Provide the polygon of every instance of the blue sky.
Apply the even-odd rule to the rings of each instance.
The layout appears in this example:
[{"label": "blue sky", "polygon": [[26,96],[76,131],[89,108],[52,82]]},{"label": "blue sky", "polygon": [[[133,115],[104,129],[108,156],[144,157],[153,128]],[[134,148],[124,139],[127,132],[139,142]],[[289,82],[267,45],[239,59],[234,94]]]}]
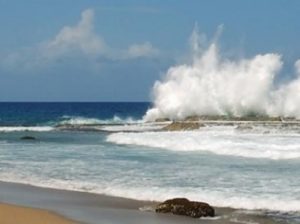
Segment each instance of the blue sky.
[{"label": "blue sky", "polygon": [[224,24],[224,31],[220,40],[220,44],[223,54],[232,57],[250,57],[256,54],[273,52],[281,54],[285,65],[282,76],[288,77],[294,61],[300,58],[300,47],[299,43],[300,29],[300,1],[294,0],[287,1],[281,0],[254,0],[250,1],[236,0],[221,1],[211,0],[169,1],[153,0],[122,0],[118,1],[84,0],[0,0],[0,101],[148,101],[154,81],[162,78],[164,73],[169,67],[182,61],[188,53],[188,40],[196,22],[201,32],[205,33],[208,37],[212,37],[218,26]]}]

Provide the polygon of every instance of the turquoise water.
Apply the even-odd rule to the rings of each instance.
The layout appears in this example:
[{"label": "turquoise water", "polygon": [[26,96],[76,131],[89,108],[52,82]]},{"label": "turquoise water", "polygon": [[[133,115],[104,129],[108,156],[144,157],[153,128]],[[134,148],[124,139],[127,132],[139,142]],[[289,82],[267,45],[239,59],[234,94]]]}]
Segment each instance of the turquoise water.
[{"label": "turquoise water", "polygon": [[[100,193],[137,199],[154,200],[162,200],[172,197],[187,197],[194,200],[202,200],[216,206],[255,210],[295,223],[300,222],[300,134],[293,130],[273,130],[272,132],[259,129],[249,132],[240,132],[231,127],[208,127],[198,131],[178,132],[158,132],[148,130],[151,125],[141,122],[142,116],[149,106],[147,103],[138,105],[130,104],[131,111],[136,106],[135,114],[131,115],[123,105],[113,106],[109,115],[101,115],[98,104],[94,109],[89,109],[90,117],[83,113],[61,111],[54,116],[41,115],[36,123],[31,115],[27,121],[28,111],[23,115],[18,115],[18,123],[13,123],[14,117],[10,114],[9,127],[5,121],[8,116],[2,111],[0,134],[0,180],[56,188]],[[65,124],[77,124],[81,125],[95,123],[104,129],[101,131],[64,131],[54,127],[61,122]],[[35,141],[25,141],[20,139],[24,135],[36,137]],[[139,130],[134,132],[126,132],[133,129]],[[49,108],[47,107],[45,114],[49,113]],[[22,127],[29,128],[25,132]]]}]

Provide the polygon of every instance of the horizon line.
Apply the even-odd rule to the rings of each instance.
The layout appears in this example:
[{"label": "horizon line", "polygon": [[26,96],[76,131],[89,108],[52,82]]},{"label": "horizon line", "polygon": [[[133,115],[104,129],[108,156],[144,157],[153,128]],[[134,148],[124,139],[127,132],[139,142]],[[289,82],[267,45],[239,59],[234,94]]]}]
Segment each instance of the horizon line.
[{"label": "horizon line", "polygon": [[151,103],[153,102],[147,101],[0,101],[0,103]]}]

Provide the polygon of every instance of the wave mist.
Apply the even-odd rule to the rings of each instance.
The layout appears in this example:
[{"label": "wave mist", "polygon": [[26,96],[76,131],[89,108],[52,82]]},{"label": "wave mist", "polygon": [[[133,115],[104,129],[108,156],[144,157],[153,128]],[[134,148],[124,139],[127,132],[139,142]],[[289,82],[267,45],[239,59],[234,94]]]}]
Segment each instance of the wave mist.
[{"label": "wave mist", "polygon": [[196,26],[191,36],[191,45],[193,53],[193,59],[191,63],[178,65],[169,68],[163,80],[155,82],[153,89],[154,105],[152,109],[148,110],[144,118],[147,121],[152,121],[159,118],[179,119],[183,119],[189,116],[214,115],[224,115],[238,117],[253,115],[293,117],[300,118],[300,60],[296,61],[295,66],[296,78],[285,84],[275,85],[274,81],[282,67],[283,63],[280,55],[272,53],[266,54],[259,54],[252,58],[244,58],[236,60],[221,57],[217,43],[217,38],[213,39],[207,48],[203,49],[202,39]]}]

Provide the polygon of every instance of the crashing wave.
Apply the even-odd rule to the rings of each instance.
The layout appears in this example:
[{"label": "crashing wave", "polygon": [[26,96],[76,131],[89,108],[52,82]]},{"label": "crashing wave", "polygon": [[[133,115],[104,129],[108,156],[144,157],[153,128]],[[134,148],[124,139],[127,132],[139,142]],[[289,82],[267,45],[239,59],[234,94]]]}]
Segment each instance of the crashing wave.
[{"label": "crashing wave", "polygon": [[248,59],[231,60],[220,56],[216,38],[212,42],[206,50],[202,47],[197,29],[195,29],[192,35],[193,59],[192,63],[173,66],[168,70],[164,79],[155,83],[153,89],[154,107],[148,111],[144,117],[145,121],[153,121],[159,118],[165,118],[181,120],[189,116],[213,115],[239,117],[252,115],[292,117],[300,118],[300,60],[296,61],[295,66],[296,78],[287,83],[282,83],[276,87],[275,80],[281,70],[283,63],[280,54],[260,54]]}]

